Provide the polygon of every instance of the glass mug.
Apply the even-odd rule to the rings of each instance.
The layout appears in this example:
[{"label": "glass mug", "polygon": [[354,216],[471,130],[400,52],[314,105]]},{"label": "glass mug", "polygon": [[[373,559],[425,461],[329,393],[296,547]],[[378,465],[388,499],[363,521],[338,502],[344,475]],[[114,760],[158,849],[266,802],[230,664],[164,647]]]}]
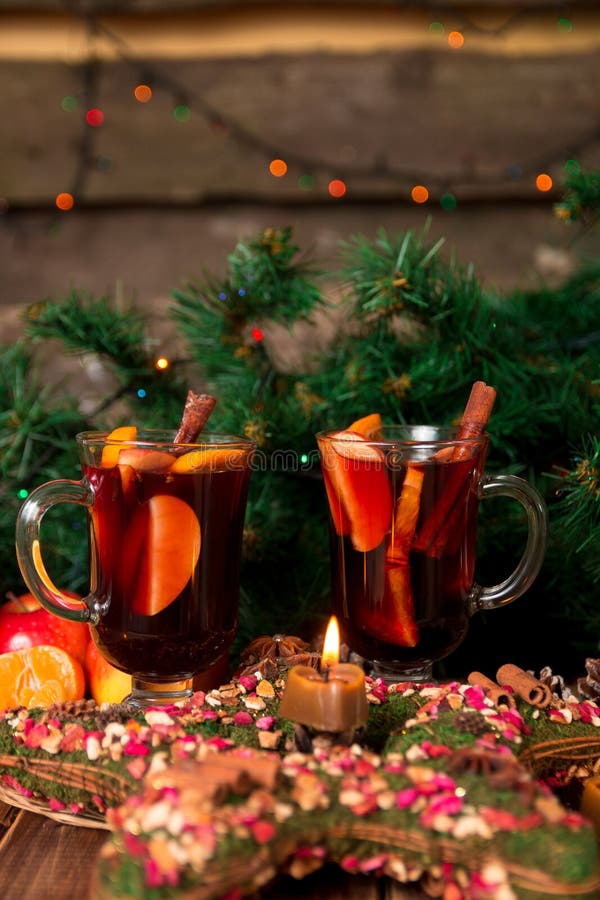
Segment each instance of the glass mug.
[{"label": "glass mug", "polygon": [[[350,432],[320,432],[317,437],[330,514],[333,605],[350,648],[372,664],[373,674],[388,681],[431,681],[433,663],[451,654],[465,638],[471,614],[510,603],[528,589],[540,570],[546,546],[547,514],[543,498],[531,484],[513,475],[484,475],[489,435],[457,440],[457,429],[432,426],[394,426],[382,429],[380,440],[363,440]],[[478,501],[494,496],[506,496],[517,500],[526,512],[528,533],[524,554],[514,571],[502,583],[482,588],[474,580]]]},{"label": "glass mug", "polygon": [[[76,437],[83,476],[81,481],[58,479],[34,488],[18,512],[16,531],[17,558],[26,584],[46,609],[60,617],[90,623],[92,637],[102,655],[115,667],[132,675],[132,692],[126,701],[141,706],[170,702],[191,696],[193,676],[206,671],[227,653],[237,626],[242,536],[254,441],[232,434],[203,433],[196,444],[173,443],[173,433],[141,430],[135,441],[113,441],[103,432],[83,432]],[[47,510],[63,501],[86,507],[88,514],[90,593],[78,604],[54,585],[45,568],[40,547],[40,525]]]}]

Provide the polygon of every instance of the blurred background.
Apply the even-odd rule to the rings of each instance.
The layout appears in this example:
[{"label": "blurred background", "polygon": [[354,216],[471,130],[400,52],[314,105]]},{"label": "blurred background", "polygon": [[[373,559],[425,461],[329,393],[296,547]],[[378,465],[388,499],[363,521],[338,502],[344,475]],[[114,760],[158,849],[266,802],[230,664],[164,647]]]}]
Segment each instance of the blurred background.
[{"label": "blurred background", "polygon": [[447,248],[465,264],[472,263],[486,284],[501,290],[563,278],[574,265],[569,233],[552,214],[569,160],[593,169],[600,161],[600,11],[595,2],[378,2],[229,2],[225,0],[66,0],[2,0],[0,7],[0,207],[1,327],[4,338],[20,332],[19,314],[25,304],[64,293],[73,286],[125,296],[159,312],[173,289],[205,268],[220,271],[234,243],[266,226],[293,225],[298,242],[327,264],[336,256],[338,241],[358,232],[372,236],[380,225],[397,232],[430,221],[431,236],[445,235]]}]

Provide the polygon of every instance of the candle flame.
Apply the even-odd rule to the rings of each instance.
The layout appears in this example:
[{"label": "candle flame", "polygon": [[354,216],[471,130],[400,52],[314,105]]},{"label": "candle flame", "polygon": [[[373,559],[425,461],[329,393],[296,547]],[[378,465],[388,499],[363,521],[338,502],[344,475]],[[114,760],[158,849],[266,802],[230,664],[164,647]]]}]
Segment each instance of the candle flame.
[{"label": "candle flame", "polygon": [[336,617],[332,616],[329,621],[325,636],[321,661],[321,668],[326,669],[339,663],[340,636],[338,623]]}]

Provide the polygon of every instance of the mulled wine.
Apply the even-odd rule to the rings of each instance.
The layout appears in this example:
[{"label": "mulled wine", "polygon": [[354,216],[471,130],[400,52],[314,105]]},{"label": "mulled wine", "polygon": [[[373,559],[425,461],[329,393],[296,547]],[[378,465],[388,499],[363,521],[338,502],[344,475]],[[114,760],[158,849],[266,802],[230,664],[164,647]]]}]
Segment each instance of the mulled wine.
[{"label": "mulled wine", "polygon": [[[331,523],[331,548],[333,603],[350,647],[367,659],[400,664],[410,670],[444,658],[463,641],[468,627],[468,597],[473,585],[478,497],[477,484],[483,461],[481,450],[467,460],[438,462],[433,459],[396,465],[388,469],[392,507],[388,530],[379,545],[365,552],[355,549],[349,536],[339,535]],[[394,529],[403,527],[398,520],[407,473],[415,467],[421,473],[419,502],[409,547],[395,537]],[[438,517],[449,493],[455,498],[446,511],[452,522],[445,527],[446,535],[440,536],[431,520]]]},{"label": "mulled wine", "polygon": [[[330,516],[333,609],[339,620],[346,644],[369,662],[374,674],[389,680],[430,680],[432,663],[449,655],[466,636],[470,616],[481,609],[491,609],[514,600],[527,589],[540,568],[545,547],[546,513],[542,498],[533,486],[512,475],[486,476],[483,472],[488,442],[484,429],[496,392],[482,382],[475,383],[459,428],[431,426],[383,426],[377,413],[361,418],[344,430],[321,432],[317,437]],[[524,556],[511,574],[497,586],[480,587],[474,579],[478,502],[495,494],[516,498],[527,514],[528,538]]]},{"label": "mulled wine", "polygon": [[95,495],[90,522],[91,555],[97,560],[96,591],[101,598],[99,619],[92,632],[99,649],[114,666],[150,682],[183,680],[208,669],[229,649],[237,624],[241,541],[250,470],[246,453],[245,460],[230,468],[177,472],[163,466],[167,458],[157,457],[155,470],[150,455],[140,468],[121,463],[111,467],[84,465],[84,474]]}]

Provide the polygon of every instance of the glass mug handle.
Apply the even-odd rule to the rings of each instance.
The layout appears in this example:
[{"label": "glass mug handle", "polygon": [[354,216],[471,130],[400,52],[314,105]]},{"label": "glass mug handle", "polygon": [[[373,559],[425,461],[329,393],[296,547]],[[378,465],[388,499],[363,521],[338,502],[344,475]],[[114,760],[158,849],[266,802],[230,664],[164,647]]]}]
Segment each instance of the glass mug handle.
[{"label": "glass mug handle", "polygon": [[479,484],[478,494],[481,500],[496,496],[510,497],[518,501],[526,512],[528,533],[526,547],[522,557],[516,568],[505,580],[494,586],[486,587],[474,584],[468,599],[470,614],[506,605],[521,596],[532,584],[539,572],[543,561],[546,547],[547,515],[545,503],[539,491],[525,480],[512,474],[483,476]]},{"label": "glass mug handle", "polygon": [[82,482],[64,479],[57,479],[41,485],[31,492],[19,510],[16,523],[16,554],[23,578],[29,589],[49,612],[66,619],[96,624],[99,618],[94,595],[90,594],[81,601],[75,601],[55,586],[47,572],[41,555],[40,530],[42,520],[46,512],[52,507],[60,503],[72,503],[88,508],[92,506],[94,498],[91,489]]}]

